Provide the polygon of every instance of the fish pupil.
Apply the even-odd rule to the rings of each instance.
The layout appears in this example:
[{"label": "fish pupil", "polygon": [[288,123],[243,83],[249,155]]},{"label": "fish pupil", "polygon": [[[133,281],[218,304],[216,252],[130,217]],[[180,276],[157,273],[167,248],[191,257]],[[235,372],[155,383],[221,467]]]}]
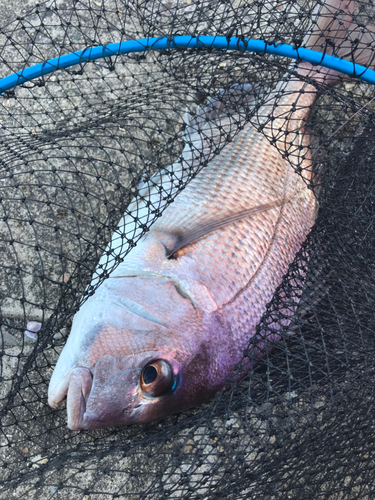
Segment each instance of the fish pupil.
[{"label": "fish pupil", "polygon": [[147,385],[155,381],[157,377],[157,371],[155,367],[150,365],[151,366],[146,367],[143,373],[143,379],[145,384]]}]

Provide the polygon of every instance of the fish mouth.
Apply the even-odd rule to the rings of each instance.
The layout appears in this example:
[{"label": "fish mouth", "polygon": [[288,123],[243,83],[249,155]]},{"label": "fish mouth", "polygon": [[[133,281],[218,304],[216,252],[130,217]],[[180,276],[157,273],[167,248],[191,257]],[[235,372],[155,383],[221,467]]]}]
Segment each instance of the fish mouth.
[{"label": "fish mouth", "polygon": [[90,370],[85,367],[75,367],[68,372],[61,382],[54,386],[48,395],[48,404],[53,408],[55,408],[63,403],[66,396],[67,398],[67,405],[68,427],[72,430],[79,430],[83,428],[83,422],[88,398],[91,392],[93,381],[93,376]]}]

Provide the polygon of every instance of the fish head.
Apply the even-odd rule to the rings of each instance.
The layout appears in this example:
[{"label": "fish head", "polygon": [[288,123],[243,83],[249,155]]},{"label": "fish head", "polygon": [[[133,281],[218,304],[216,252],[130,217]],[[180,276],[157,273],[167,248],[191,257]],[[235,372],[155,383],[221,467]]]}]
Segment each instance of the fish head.
[{"label": "fish head", "polygon": [[211,398],[213,394],[209,385],[205,369],[209,360],[205,352],[200,352],[190,357],[185,356],[183,361],[165,351],[147,351],[124,356],[105,354],[99,358],[92,369],[76,365],[64,378],[64,387],[60,387],[60,394],[50,394],[49,401],[52,407],[56,400],[67,395],[67,403],[68,427],[73,430],[90,429],[149,422],[154,421],[196,405]]},{"label": "fish head", "polygon": [[[80,321],[80,316],[73,323],[72,331],[56,366],[49,388],[49,403],[53,408],[62,403],[66,395],[68,426],[71,430],[92,429],[155,421],[197,405],[213,397],[220,384],[220,362],[218,346],[222,346],[226,354],[225,342],[211,342],[215,335],[223,337],[222,324],[215,315],[206,315],[193,307],[190,301],[179,294],[171,282],[149,283],[155,293],[148,295],[147,301],[142,300],[141,288],[146,282],[134,279],[134,287],[127,289],[126,300],[114,299],[115,290],[111,287],[111,302],[101,301],[97,294],[95,304],[87,302],[78,314],[85,315],[85,310],[96,311],[96,317],[101,319],[100,323]],[[163,317],[169,321],[161,325]],[[102,306],[106,313],[99,314]]]}]

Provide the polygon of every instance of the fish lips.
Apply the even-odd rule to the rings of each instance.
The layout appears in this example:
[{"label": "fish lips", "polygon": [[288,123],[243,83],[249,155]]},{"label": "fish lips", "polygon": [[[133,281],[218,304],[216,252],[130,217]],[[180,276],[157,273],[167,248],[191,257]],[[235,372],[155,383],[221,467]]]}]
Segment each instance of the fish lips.
[{"label": "fish lips", "polygon": [[69,371],[61,383],[53,389],[49,395],[49,405],[54,406],[60,405],[67,394],[67,405],[68,427],[72,430],[85,430],[156,420],[159,414],[157,410],[161,403],[168,406],[168,400],[175,396],[174,391],[159,397],[152,398],[144,394],[140,387],[140,380],[142,371],[145,365],[156,359],[164,359],[171,365],[175,379],[179,378],[179,367],[173,359],[163,353],[150,352],[132,355],[122,358],[121,356],[105,355],[98,359],[92,372],[89,368],[78,366]]}]

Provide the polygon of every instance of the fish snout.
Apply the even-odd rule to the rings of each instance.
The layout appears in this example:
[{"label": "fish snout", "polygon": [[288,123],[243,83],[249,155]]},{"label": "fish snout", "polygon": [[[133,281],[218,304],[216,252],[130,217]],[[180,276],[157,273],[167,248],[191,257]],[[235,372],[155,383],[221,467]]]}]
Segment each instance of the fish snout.
[{"label": "fish snout", "polygon": [[[111,426],[119,424],[131,417],[132,412],[137,401],[138,397],[139,382],[141,371],[138,367],[132,366],[132,363],[127,362],[120,357],[108,355],[103,355],[96,363],[93,374],[93,383],[91,392],[87,402],[84,418],[81,428],[86,429],[98,428]],[[78,405],[76,400],[74,405]]]},{"label": "fish snout", "polygon": [[93,373],[86,367],[76,367],[70,370],[66,375],[49,393],[48,402],[50,406],[55,408],[63,403],[66,396],[67,420],[68,428],[72,430],[85,430],[115,425],[128,418],[136,404],[137,394],[138,383],[141,370],[132,368],[122,369],[112,356],[105,355],[100,358],[93,369]]}]

